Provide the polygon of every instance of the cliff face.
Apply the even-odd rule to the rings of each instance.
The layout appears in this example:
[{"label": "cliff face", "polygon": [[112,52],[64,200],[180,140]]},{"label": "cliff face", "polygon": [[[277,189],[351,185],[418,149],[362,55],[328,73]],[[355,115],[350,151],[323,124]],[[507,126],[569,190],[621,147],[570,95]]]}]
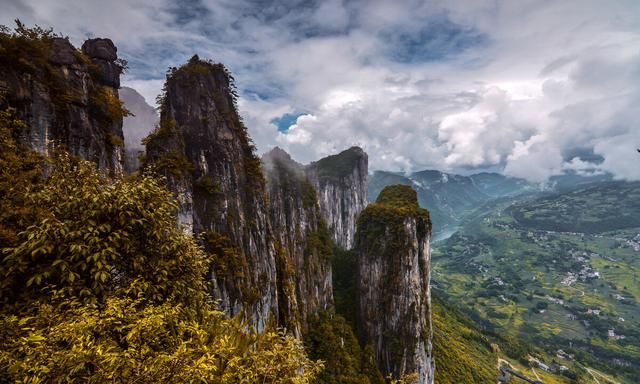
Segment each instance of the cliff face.
[{"label": "cliff face", "polygon": [[165,86],[166,93],[163,97],[159,127],[145,141],[147,145],[146,164],[154,166],[167,177],[170,188],[177,194],[180,205],[179,219],[186,229],[201,237],[206,248],[214,257],[212,277],[215,286],[214,293],[224,310],[232,315],[244,311],[245,315],[258,330],[263,330],[271,313],[277,313],[276,273],[275,250],[271,237],[266,200],[266,189],[260,163],[236,109],[230,75],[222,65],[203,61],[195,56],[185,65],[169,72]]},{"label": "cliff face", "polygon": [[316,191],[305,175],[303,166],[293,161],[287,153],[278,147],[263,156],[263,162],[268,181],[269,203],[269,214],[276,244],[276,258],[278,266],[278,292],[279,316],[281,324],[300,336],[310,319],[321,309],[326,309],[332,304],[332,284],[331,261],[333,243],[321,213]]},{"label": "cliff face", "polygon": [[310,164],[306,168],[306,173],[318,192],[321,210],[332,234],[332,238],[336,244],[344,249],[349,249],[353,248],[357,217],[367,204],[367,186],[368,158],[366,153],[359,147],[353,147],[336,155],[332,155]]},{"label": "cliff face", "polygon": [[363,342],[373,346],[380,370],[397,378],[404,374],[415,372],[419,377],[419,383],[433,383],[434,371],[431,342],[430,249],[431,225],[428,212],[418,206],[416,192],[408,186],[398,185],[384,188],[375,203],[368,206],[359,217],[356,237],[356,250],[358,257],[358,332]]},{"label": "cliff face", "polygon": [[123,145],[122,118],[126,113],[118,99],[119,78],[122,69],[117,61],[117,49],[109,39],[89,39],[83,45],[81,51],[72,46],[67,39],[44,34],[29,39],[19,34],[2,33],[0,45],[2,52],[0,63],[0,107],[12,107],[16,109],[18,117],[26,122],[28,129],[20,134],[20,140],[39,152],[46,154],[54,146],[61,146],[73,154],[96,162],[99,168],[109,170],[116,175],[123,172]]},{"label": "cliff face", "polygon": [[145,149],[142,140],[151,133],[158,123],[159,117],[155,109],[146,102],[143,96],[133,89],[126,87],[122,87],[119,92],[120,99],[124,104],[126,108],[130,111],[131,115],[124,118],[123,125],[123,130],[125,146],[125,155],[124,162],[125,172],[130,173],[136,171],[140,166],[139,156],[144,153]]}]

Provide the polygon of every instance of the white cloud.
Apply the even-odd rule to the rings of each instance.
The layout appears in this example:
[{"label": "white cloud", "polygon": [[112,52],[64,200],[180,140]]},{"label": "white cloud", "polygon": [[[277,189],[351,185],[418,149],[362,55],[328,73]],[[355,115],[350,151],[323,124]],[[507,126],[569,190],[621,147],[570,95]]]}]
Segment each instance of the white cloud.
[{"label": "white cloud", "polygon": [[[371,168],[397,170],[436,168],[455,172],[477,168],[504,169],[505,173],[539,181],[568,169],[610,171],[622,178],[640,179],[636,148],[639,144],[640,100],[640,1],[533,1],[456,0],[340,1],[193,0],[179,8],[170,1],[115,0],[108,4],[94,0],[81,2],[24,0],[7,4],[1,2],[0,23],[10,24],[13,18],[54,27],[79,43],[89,33],[111,37],[119,48],[119,53],[131,61],[131,71],[124,83],[139,90],[149,102],[159,92],[167,66],[181,64],[193,53],[225,63],[234,73],[241,92],[240,109],[260,152],[279,144],[304,163],[353,145],[361,145],[369,152]],[[285,134],[270,122],[283,114],[305,112]],[[580,148],[605,158],[599,163],[570,156]]]},{"label": "white cloud", "polygon": [[158,106],[156,105],[156,99],[159,95],[162,89],[165,80],[159,79],[144,80],[136,79],[130,79],[124,78],[121,85],[136,89],[145,99],[148,104],[154,107]]}]

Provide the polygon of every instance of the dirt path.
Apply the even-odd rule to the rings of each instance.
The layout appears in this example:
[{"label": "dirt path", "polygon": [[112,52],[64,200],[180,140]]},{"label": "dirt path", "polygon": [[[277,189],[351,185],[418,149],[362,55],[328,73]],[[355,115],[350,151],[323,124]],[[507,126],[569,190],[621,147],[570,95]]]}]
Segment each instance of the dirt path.
[{"label": "dirt path", "polygon": [[537,380],[541,382],[542,380],[538,375],[535,369],[536,368],[531,367],[531,369]]},{"label": "dirt path", "polygon": [[600,384],[600,382],[590,369],[586,368],[587,371],[592,377],[596,383],[596,384]]},{"label": "dirt path", "polygon": [[[596,383],[597,384],[601,384],[603,380],[605,383],[618,384],[622,384],[595,370],[580,364],[592,377]],[[597,376],[596,375],[600,377],[599,381]]]}]

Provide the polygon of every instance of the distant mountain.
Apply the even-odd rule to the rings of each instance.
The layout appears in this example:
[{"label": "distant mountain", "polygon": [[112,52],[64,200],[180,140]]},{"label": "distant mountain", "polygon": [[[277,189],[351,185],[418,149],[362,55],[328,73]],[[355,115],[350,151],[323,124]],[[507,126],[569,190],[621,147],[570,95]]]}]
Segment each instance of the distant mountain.
[{"label": "distant mountain", "polygon": [[441,172],[434,170],[424,170],[407,175],[383,171],[375,171],[369,178],[368,196],[370,201],[374,201],[379,193],[385,186],[395,184],[411,185],[417,192],[420,205],[430,211],[433,223],[434,233],[438,233],[446,228],[457,224],[469,213],[488,201],[497,198],[516,195],[536,190],[535,186],[522,179],[508,177],[494,173],[482,173],[470,176],[465,176]]},{"label": "distant mountain", "polygon": [[640,182],[625,182],[619,181],[598,183],[594,185],[586,185],[582,188],[548,196],[544,196],[537,199],[516,204],[506,210],[516,221],[518,227],[561,232],[582,232],[591,234],[612,231],[627,228],[640,227]]},{"label": "distant mountain", "polygon": [[127,87],[120,87],[119,94],[120,99],[132,115],[125,117],[123,121],[123,130],[125,146],[125,170],[130,173],[136,170],[139,166],[138,155],[145,150],[142,140],[155,128],[159,121],[159,116],[155,108],[149,105],[141,94],[134,89]]},{"label": "distant mountain", "polygon": [[593,184],[613,181],[613,175],[609,173],[605,173],[589,175],[582,175],[574,171],[567,171],[561,175],[552,176],[549,180],[549,187],[554,190],[559,191],[565,191],[578,188],[583,187],[589,184]]},{"label": "distant mountain", "polygon": [[472,180],[477,188],[487,195],[494,197],[498,197],[513,196],[536,190],[537,186],[529,182],[524,179],[509,177],[496,173],[490,173],[484,172],[469,176]]}]

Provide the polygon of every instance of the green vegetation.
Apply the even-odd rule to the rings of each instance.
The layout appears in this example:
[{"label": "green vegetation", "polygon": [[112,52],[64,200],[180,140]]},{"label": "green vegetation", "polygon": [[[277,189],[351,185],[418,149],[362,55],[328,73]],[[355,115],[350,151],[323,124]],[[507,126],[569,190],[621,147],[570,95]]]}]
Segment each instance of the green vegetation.
[{"label": "green vegetation", "polygon": [[351,325],[355,330],[357,314],[356,312],[357,304],[357,256],[355,252],[351,250],[345,250],[335,247],[334,250],[334,257],[332,260],[332,273],[334,293],[334,300],[336,311],[344,317]]},{"label": "green vegetation", "polygon": [[353,169],[353,164],[360,160],[362,157],[362,151],[356,148],[350,148],[338,154],[329,156],[311,164],[317,169],[319,178],[325,178],[337,181],[341,181],[345,177],[349,176]]},{"label": "green vegetation", "polygon": [[49,60],[51,53],[51,40],[56,37],[63,37],[54,33],[52,29],[46,29],[36,26],[30,29],[16,19],[16,27],[13,31],[9,28],[5,26],[0,26],[0,65],[4,67],[32,74],[38,73],[41,71],[54,72],[54,69]]},{"label": "green vegetation", "polygon": [[582,232],[592,234],[636,227],[640,227],[640,183],[610,182],[558,195],[541,198],[534,201],[516,205],[508,210],[518,224],[525,228],[566,232]]},{"label": "green vegetation", "polygon": [[331,238],[331,235],[323,219],[320,219],[318,227],[315,231],[309,231],[307,234],[307,242],[305,252],[305,254],[309,256],[313,255],[314,259],[323,260],[330,260],[333,255],[333,242]]},{"label": "green vegetation", "polygon": [[318,383],[329,384],[381,384],[385,382],[376,365],[370,350],[363,350],[355,337],[352,326],[340,315],[329,311],[322,311],[309,325],[309,331],[305,337],[305,342],[311,359],[320,359],[324,361],[325,368],[318,378]]},{"label": "green vegetation", "polygon": [[[355,336],[357,299],[356,285],[357,271],[356,256],[353,251],[348,251],[335,247],[332,261],[335,310],[322,311],[310,322],[308,331],[305,337],[305,343],[311,359],[321,359],[325,365],[325,369],[318,378],[318,383],[381,384],[387,382],[394,383],[390,380],[386,381],[378,368],[374,353],[370,345],[361,345]],[[412,383],[411,378],[404,378],[404,381],[396,381],[397,384],[404,383],[408,384]]]},{"label": "green vegetation", "polygon": [[[193,171],[192,161],[184,154],[184,150],[175,148],[177,142],[181,149],[184,145],[181,135],[181,128],[170,113],[172,107],[167,93],[170,84],[178,82],[182,84],[197,86],[202,83],[215,85],[220,89],[207,89],[202,92],[213,92],[210,96],[217,112],[216,118],[223,119],[228,127],[234,132],[242,151],[242,163],[238,163],[236,167],[243,172],[247,185],[246,192],[249,196],[265,194],[265,180],[260,159],[256,154],[256,148],[248,134],[247,130],[237,109],[237,95],[233,77],[223,64],[201,59],[195,54],[187,63],[179,67],[171,67],[167,73],[167,80],[157,101],[160,105],[161,120],[156,130],[143,140],[144,144],[156,147],[163,154],[157,159],[146,159],[149,164],[154,163],[161,171],[179,178]],[[175,141],[173,149],[166,151],[164,143],[170,139]],[[207,124],[207,120],[203,119],[202,124]]]},{"label": "green vegetation", "polygon": [[492,349],[490,341],[466,316],[447,304],[436,295],[432,295],[432,320],[434,332],[433,337],[433,353],[436,363],[435,384],[482,383],[489,383],[494,382],[497,376],[497,355]]},{"label": "green vegetation", "polygon": [[[640,187],[637,183],[601,183],[601,184],[538,199],[515,202],[504,200],[488,206],[467,222],[459,232],[434,249],[432,262],[434,283],[441,289],[484,329],[487,334],[524,342],[533,347],[510,349],[500,344],[503,351],[524,365],[532,354],[551,367],[567,366],[563,375],[576,380],[591,377],[583,366],[614,376],[617,382],[632,384],[640,371],[640,296],[639,273],[640,227],[629,228],[627,218],[640,216],[636,202]],[[556,356],[558,349],[572,355],[573,359],[561,359]],[[623,216],[618,207],[623,207],[626,211]],[[616,221],[612,215],[620,215],[620,221]]]},{"label": "green vegetation", "polygon": [[382,204],[411,209],[419,209],[416,191],[410,187],[405,185],[393,185],[384,188],[380,193],[376,201],[377,204]]},{"label": "green vegetation", "polygon": [[235,246],[229,237],[214,231],[204,231],[201,235],[205,250],[211,255],[213,269],[217,277],[228,277],[238,284],[243,283],[248,273],[249,267],[241,249]]},{"label": "green vegetation", "polygon": [[[13,31],[5,26],[0,26],[0,67],[8,70],[32,75],[36,80],[42,82],[46,88],[54,106],[55,119],[54,124],[62,125],[68,123],[69,106],[75,104],[81,104],[84,90],[70,86],[68,80],[59,67],[51,63],[52,45],[54,39],[64,37],[54,33],[52,29],[46,29],[36,26],[29,28],[16,19],[16,27]],[[90,59],[80,50],[75,50],[74,55],[79,63],[85,65],[93,81],[88,89],[88,107],[89,115],[98,125],[107,139],[112,133],[113,124],[129,114],[127,110],[117,96],[113,88],[102,85],[97,79],[101,78],[101,69],[92,63]],[[109,139],[104,142],[114,145],[123,145]],[[17,106],[20,102],[16,100],[11,100],[11,105]],[[119,66],[125,61],[118,61]]]},{"label": "green vegetation", "polygon": [[184,153],[184,141],[175,119],[162,117],[156,128],[146,137],[141,142],[151,149],[147,152],[152,153],[152,157],[148,155],[144,157],[143,168],[149,169],[162,175],[169,176],[175,180],[180,180],[190,174],[194,169],[193,164]]},{"label": "green vegetation", "polygon": [[[212,261],[193,239],[177,226],[175,216],[176,204],[160,181],[149,176],[135,176],[124,179],[105,178],[90,162],[74,159],[62,152],[49,162],[47,178],[39,176],[45,161],[15,143],[14,134],[23,126],[13,118],[10,110],[0,113],[0,193],[13,198],[2,200],[3,208],[13,214],[2,214],[3,236],[0,293],[0,382],[67,383],[139,382],[144,383],[218,382],[223,383],[311,383],[323,365],[308,359],[300,342],[276,330],[257,334],[235,319],[228,318],[216,309],[208,293],[207,272]],[[8,180],[18,180],[13,188]],[[13,229],[22,231],[16,238]]]},{"label": "green vegetation", "polygon": [[16,137],[26,129],[26,125],[16,117],[14,108],[0,111],[0,249],[10,246],[14,246],[19,242],[18,234],[26,229],[30,223],[37,222],[40,216],[40,208],[28,203],[25,193],[35,188],[40,184],[43,166],[43,159],[37,153],[33,152],[17,141]]},{"label": "green vegetation", "polygon": [[404,249],[409,245],[402,242],[407,237],[402,235],[405,230],[405,221],[409,218],[415,219],[417,227],[417,236],[422,237],[431,232],[431,223],[428,210],[418,207],[416,192],[410,186],[402,185],[393,185],[384,188],[375,203],[368,205],[358,217],[358,230],[362,235],[358,240],[364,245],[373,244],[392,233],[393,244],[386,244],[386,250],[394,254],[400,250]]}]

